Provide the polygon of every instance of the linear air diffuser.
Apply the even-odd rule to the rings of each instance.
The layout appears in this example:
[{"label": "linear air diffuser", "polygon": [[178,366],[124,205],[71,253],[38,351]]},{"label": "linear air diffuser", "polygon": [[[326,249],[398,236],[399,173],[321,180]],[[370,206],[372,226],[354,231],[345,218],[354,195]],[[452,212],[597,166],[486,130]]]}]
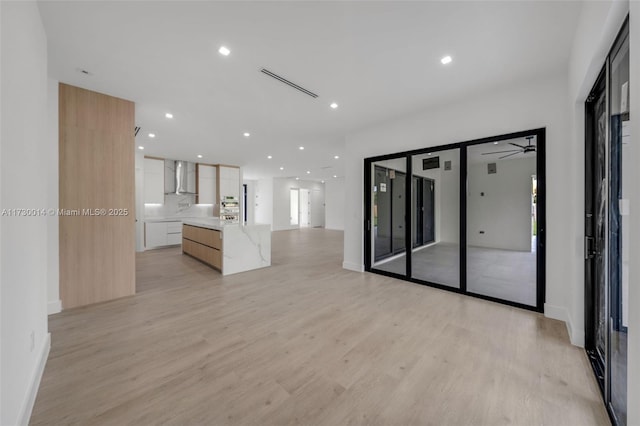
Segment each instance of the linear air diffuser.
[{"label": "linear air diffuser", "polygon": [[314,98],[318,98],[318,95],[280,76],[264,68],[261,71],[261,72],[283,83],[288,85],[293,88]]}]

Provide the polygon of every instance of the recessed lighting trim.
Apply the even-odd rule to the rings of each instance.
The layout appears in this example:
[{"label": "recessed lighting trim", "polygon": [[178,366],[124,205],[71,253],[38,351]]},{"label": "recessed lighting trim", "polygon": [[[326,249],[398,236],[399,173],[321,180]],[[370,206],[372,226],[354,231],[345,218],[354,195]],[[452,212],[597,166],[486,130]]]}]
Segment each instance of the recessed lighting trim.
[{"label": "recessed lighting trim", "polygon": [[304,150],[305,149],[304,146],[300,146],[299,149],[300,150]]},{"label": "recessed lighting trim", "polygon": [[203,158],[203,155],[199,154],[198,153],[197,158]]},{"label": "recessed lighting trim", "polygon": [[248,136],[249,138],[251,134],[249,132],[245,132],[244,131],[243,136],[248,138]]},{"label": "recessed lighting trim", "polygon": [[153,133],[149,133],[148,136],[150,138],[154,138],[157,136]]},{"label": "recessed lighting trim", "polygon": [[272,159],[273,157],[270,155],[267,156],[268,159]]},{"label": "recessed lighting trim", "polygon": [[219,53],[225,56],[227,56],[231,53],[230,49],[224,46],[221,46],[218,50]]},{"label": "recessed lighting trim", "polygon": [[166,118],[171,119],[173,118],[173,114],[171,113],[166,113],[165,116]]},{"label": "recessed lighting trim", "polygon": [[335,154],[334,159],[339,159],[340,158],[337,154],[336,156]]},{"label": "recessed lighting trim", "polygon": [[330,104],[330,106],[332,109],[336,109],[338,108],[338,104],[334,102]]},{"label": "recessed lighting trim", "polygon": [[440,60],[443,65],[444,65],[448,64],[452,62],[452,57],[448,55],[446,56],[445,56]]},{"label": "recessed lighting trim", "polygon": [[144,150],[144,146],[138,146],[139,151],[140,150]]},{"label": "recessed lighting trim", "polygon": [[307,174],[310,174],[312,172],[310,171],[306,171]]}]

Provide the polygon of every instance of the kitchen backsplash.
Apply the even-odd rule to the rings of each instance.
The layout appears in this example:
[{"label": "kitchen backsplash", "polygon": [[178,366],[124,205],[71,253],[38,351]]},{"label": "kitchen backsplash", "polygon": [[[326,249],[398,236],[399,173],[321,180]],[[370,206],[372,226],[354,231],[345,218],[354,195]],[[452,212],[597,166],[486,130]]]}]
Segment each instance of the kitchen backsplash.
[{"label": "kitchen backsplash", "polygon": [[165,197],[165,203],[161,205],[149,205],[145,204],[144,209],[145,217],[198,217],[213,216],[214,205],[201,205],[195,204],[195,195],[185,195],[167,194]]}]

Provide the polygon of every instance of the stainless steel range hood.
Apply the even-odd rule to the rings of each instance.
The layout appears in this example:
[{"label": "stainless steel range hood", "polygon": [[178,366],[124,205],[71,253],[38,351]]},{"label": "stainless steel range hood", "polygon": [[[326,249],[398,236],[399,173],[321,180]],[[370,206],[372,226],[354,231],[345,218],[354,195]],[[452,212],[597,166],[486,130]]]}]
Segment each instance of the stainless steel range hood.
[{"label": "stainless steel range hood", "polygon": [[172,194],[183,195],[196,194],[196,167],[195,163],[179,160],[165,160],[165,194]]}]

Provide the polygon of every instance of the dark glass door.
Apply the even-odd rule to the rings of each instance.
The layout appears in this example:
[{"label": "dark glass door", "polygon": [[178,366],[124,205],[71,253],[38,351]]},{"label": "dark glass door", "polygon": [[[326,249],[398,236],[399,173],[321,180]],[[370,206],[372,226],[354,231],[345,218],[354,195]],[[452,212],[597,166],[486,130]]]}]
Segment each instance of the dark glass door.
[{"label": "dark glass door", "polygon": [[434,182],[433,180],[424,178],[422,181],[422,214],[423,218],[422,223],[422,243],[425,244],[435,242],[435,193]]},{"label": "dark glass door", "polygon": [[392,254],[391,223],[391,189],[390,180],[388,174],[388,169],[376,166],[374,178],[374,203],[373,210],[374,240],[375,262]]},{"label": "dark glass door", "polygon": [[605,259],[607,210],[607,195],[606,156],[607,134],[606,75],[604,69],[586,103],[585,187],[585,277],[586,309],[585,316],[586,326],[585,347],[601,387],[604,391],[605,386],[607,343],[606,321],[607,313],[606,305],[607,287],[606,281],[607,275]]},{"label": "dark glass door", "polygon": [[406,184],[405,173],[391,170],[389,174],[391,178],[392,210],[392,245],[393,253],[397,254],[405,251],[405,236],[406,232],[405,227],[405,198]]}]

